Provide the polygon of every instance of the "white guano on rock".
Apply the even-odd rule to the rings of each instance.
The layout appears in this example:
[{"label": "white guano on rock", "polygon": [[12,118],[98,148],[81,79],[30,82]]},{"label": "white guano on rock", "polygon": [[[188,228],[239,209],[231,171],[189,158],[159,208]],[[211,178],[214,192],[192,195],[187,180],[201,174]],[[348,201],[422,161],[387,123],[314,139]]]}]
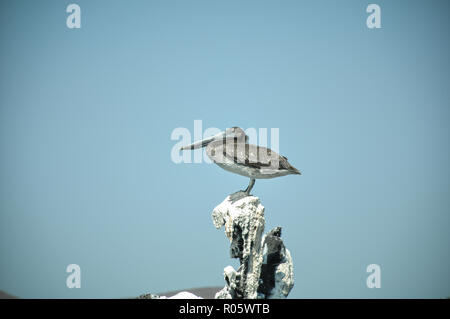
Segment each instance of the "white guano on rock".
[{"label": "white guano on rock", "polygon": [[218,229],[224,226],[226,235],[230,242],[230,258],[239,258],[240,266],[237,271],[231,266],[227,266],[224,270],[224,277],[227,285],[216,294],[215,298],[222,299],[245,299],[268,298],[286,298],[293,285],[293,271],[292,260],[280,237],[282,228],[278,227],[270,232],[267,236],[263,236],[265,224],[264,209],[258,197],[248,196],[244,193],[240,192],[230,195],[212,211],[213,225]]}]

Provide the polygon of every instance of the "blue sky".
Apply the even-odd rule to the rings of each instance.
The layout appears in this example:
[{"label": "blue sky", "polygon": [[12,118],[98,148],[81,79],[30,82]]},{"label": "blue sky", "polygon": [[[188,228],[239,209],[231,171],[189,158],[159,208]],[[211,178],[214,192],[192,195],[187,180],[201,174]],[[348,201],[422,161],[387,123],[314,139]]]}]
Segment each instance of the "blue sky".
[{"label": "blue sky", "polygon": [[[169,139],[174,128],[185,127],[193,132],[194,120],[202,120],[203,127],[280,128],[280,151],[304,175],[257,181],[253,191],[266,208],[267,230],[282,225],[284,240],[293,257],[296,283],[291,298],[437,298],[450,296],[449,210],[450,204],[449,131],[450,72],[449,3],[445,1],[377,1],[381,8],[382,28],[373,30],[366,28],[366,1],[79,1],[83,26],[78,30],[66,28],[68,1],[3,1],[0,5],[0,289],[25,298],[91,298],[136,296],[143,293],[223,284],[222,268],[237,261],[229,259],[227,238],[212,225],[211,210],[229,194],[246,186],[249,180],[209,164],[174,164],[169,156],[175,141]],[[65,268],[72,262],[81,266],[82,288],[67,289]],[[373,263],[381,265],[381,289],[366,288],[366,266]]]}]

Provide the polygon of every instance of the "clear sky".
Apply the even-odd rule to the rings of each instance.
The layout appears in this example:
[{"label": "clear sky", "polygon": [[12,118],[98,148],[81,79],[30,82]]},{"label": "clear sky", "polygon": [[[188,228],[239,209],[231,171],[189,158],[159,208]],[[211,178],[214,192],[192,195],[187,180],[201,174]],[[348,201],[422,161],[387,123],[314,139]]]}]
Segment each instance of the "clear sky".
[{"label": "clear sky", "polygon": [[[179,126],[193,131],[194,120],[202,120],[204,127],[280,128],[280,151],[304,175],[257,181],[253,191],[266,208],[267,230],[278,225],[283,227],[283,239],[294,260],[296,282],[290,296],[296,298],[383,298],[450,297],[450,165],[449,146],[450,128],[449,1],[375,1],[381,8],[381,29],[367,29],[366,22],[368,1],[237,1],[233,0],[147,1],[73,1],[81,7],[81,29],[68,29],[66,23],[68,1],[49,1],[1,1],[0,12],[0,289],[21,297],[56,298],[125,297],[193,287],[224,285],[223,268],[238,262],[229,258],[228,242],[222,230],[215,230],[210,213],[229,194],[247,186],[248,179],[225,171],[212,164],[176,164],[171,161],[172,131]],[[66,288],[66,266],[75,263],[81,266],[81,289]],[[371,263],[381,265],[381,289],[368,289],[366,267]]]}]

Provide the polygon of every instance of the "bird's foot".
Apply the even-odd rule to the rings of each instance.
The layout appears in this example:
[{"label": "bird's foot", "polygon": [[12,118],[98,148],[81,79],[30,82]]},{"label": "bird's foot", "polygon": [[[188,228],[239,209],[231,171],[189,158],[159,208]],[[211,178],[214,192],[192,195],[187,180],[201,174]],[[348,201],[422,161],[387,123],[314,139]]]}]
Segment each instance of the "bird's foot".
[{"label": "bird's foot", "polygon": [[252,196],[250,194],[244,191],[240,190],[230,195],[230,199],[232,203],[233,203],[239,200],[248,196]]},{"label": "bird's foot", "polygon": [[244,190],[239,191],[231,195],[230,196],[231,201],[234,202],[245,197],[250,196],[251,196],[250,192],[252,189],[255,183],[255,179],[253,178],[251,178],[248,187]]}]

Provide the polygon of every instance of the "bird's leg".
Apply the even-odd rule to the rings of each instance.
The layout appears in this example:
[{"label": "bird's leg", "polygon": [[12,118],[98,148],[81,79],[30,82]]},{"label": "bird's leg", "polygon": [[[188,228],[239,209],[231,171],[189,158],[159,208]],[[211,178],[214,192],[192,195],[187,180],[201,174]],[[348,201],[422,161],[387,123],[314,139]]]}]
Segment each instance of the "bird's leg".
[{"label": "bird's leg", "polygon": [[244,192],[248,195],[250,195],[250,191],[251,191],[255,183],[255,179],[253,178],[251,178],[248,186]]}]

